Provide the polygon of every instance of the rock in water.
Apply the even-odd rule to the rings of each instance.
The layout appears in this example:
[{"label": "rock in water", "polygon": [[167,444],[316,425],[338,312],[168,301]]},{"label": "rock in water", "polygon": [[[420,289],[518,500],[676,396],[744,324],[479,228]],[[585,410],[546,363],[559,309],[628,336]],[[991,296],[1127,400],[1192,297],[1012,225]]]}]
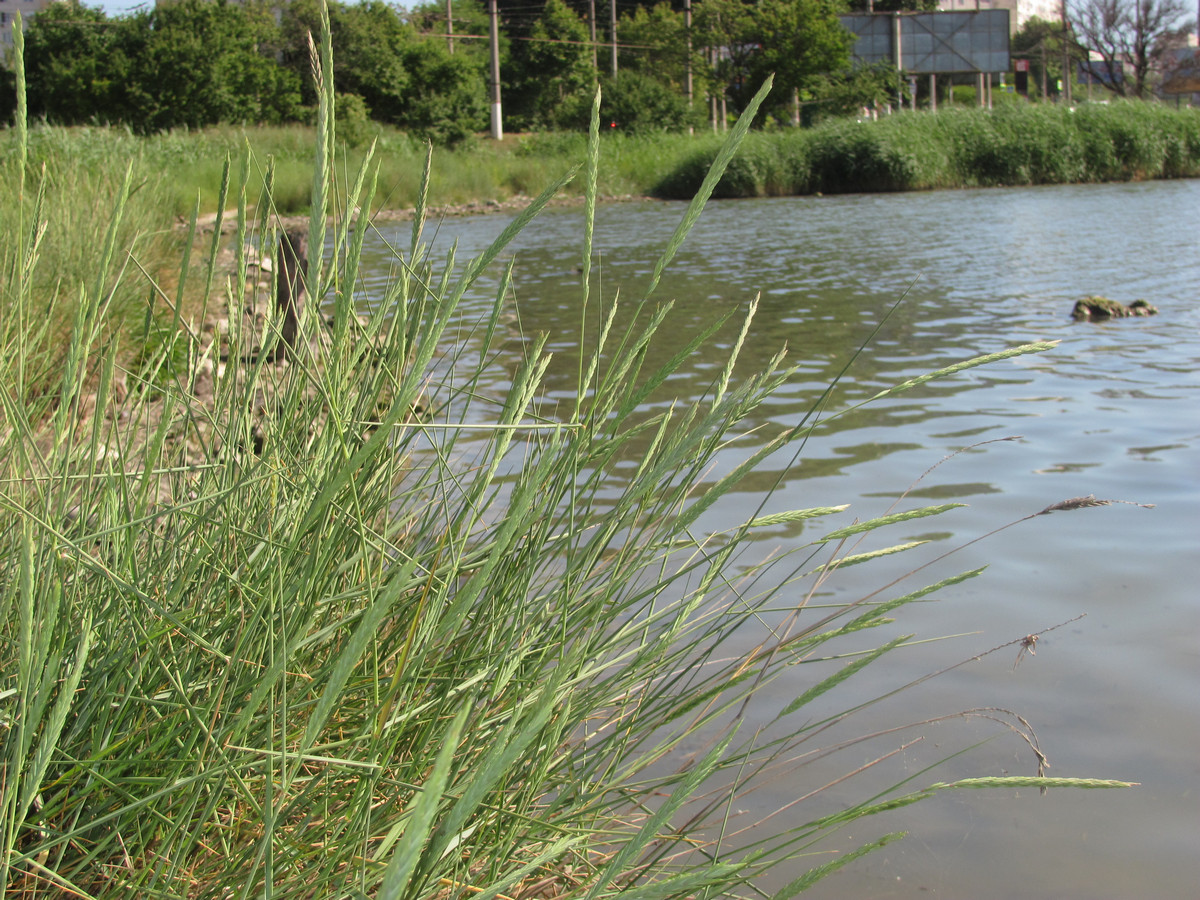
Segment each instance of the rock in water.
[{"label": "rock in water", "polygon": [[1143,299],[1139,299],[1127,306],[1117,301],[1100,296],[1092,295],[1084,298],[1076,302],[1072,312],[1072,317],[1077,320],[1100,320],[1138,316],[1146,316],[1156,314],[1158,309]]}]

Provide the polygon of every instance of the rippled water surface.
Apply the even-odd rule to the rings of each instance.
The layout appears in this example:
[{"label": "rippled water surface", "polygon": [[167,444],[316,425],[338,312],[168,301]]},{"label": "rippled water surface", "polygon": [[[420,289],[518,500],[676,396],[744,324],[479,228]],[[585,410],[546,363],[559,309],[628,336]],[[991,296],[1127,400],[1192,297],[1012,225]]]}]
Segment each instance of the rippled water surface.
[{"label": "rippled water surface", "polygon": [[[676,311],[654,352],[664,361],[712,316],[762,297],[738,372],[752,372],[785,345],[797,373],[762,412],[760,434],[731,444],[730,463],[778,428],[805,415],[829,381],[849,365],[831,409],[873,395],[880,387],[974,356],[1033,340],[1061,340],[1056,350],[971,370],[853,414],[813,438],[800,459],[773,458],[702,523],[718,529],[753,514],[761,490],[783,477],[773,509],[850,503],[859,519],[881,514],[932,465],[965,447],[921,480],[913,492],[922,501],[962,500],[970,507],[911,524],[891,539],[931,538],[936,554],[1065,499],[1087,495],[1134,502],[1036,517],[962,550],[942,575],[988,563],[988,573],[904,613],[897,627],[921,637],[956,636],[896,653],[858,686],[865,696],[1085,614],[1046,635],[1015,669],[1015,645],[898,695],[855,727],[870,730],[972,708],[1001,707],[1018,711],[1033,724],[1055,774],[1140,781],[1138,789],[1101,792],[958,792],[852,826],[826,846],[845,850],[886,831],[906,829],[910,835],[826,880],[807,897],[1194,898],[1200,887],[1200,468],[1200,181],[725,202],[710,205],[651,302],[675,299]],[[526,335],[546,330],[556,357],[546,396],[573,396],[579,324],[581,213],[570,209],[540,216],[500,259],[516,261],[501,361],[518,359]],[[1020,740],[976,720],[927,725],[923,739],[891,759],[884,785],[914,775],[913,788],[954,776],[1034,773],[1036,761]],[[595,289],[608,302],[618,290],[629,316],[684,206],[645,203],[603,206],[597,213]],[[898,745],[895,738],[774,783],[769,794],[746,800],[746,809],[761,815]],[[654,404],[695,397],[709,388],[737,331],[732,326],[719,333],[713,353],[690,358]],[[1143,296],[1162,310],[1156,317],[1099,324],[1071,322],[1071,304],[1089,292],[1128,302]],[[425,234],[442,251],[458,240],[460,259],[482,250],[508,222],[498,216],[446,221]],[[887,567],[850,569],[825,589],[834,602],[886,581]],[[757,712],[763,723],[809,681],[775,684]],[[497,265],[463,312],[480,315],[496,291]],[[763,555],[803,540],[798,528],[763,535]],[[377,296],[392,267],[377,247],[367,293]],[[970,741],[993,739],[929,774],[920,770]],[[863,796],[850,786],[827,790],[821,803],[846,803]],[[505,365],[488,388],[502,393]],[[407,247],[407,230],[396,230],[393,241]]]}]

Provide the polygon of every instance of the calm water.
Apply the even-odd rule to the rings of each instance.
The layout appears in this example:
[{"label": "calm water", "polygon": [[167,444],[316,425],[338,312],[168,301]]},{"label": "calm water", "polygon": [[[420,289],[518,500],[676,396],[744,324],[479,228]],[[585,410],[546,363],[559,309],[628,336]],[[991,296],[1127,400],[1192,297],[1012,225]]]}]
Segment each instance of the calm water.
[{"label": "calm water", "polygon": [[[838,737],[978,707],[1015,709],[1032,723],[1052,766],[1047,773],[1140,781],[1132,791],[958,792],[843,831],[826,846],[845,850],[887,831],[906,829],[910,835],[825,881],[808,897],[1180,898],[1200,891],[1200,497],[1200,182],[1164,183],[729,202],[710,205],[654,299],[676,299],[678,311],[657,350],[665,360],[702,321],[762,293],[761,304],[740,366],[748,373],[786,344],[798,373],[763,412],[762,425],[793,424],[878,325],[872,348],[852,363],[834,406],[871,395],[883,386],[955,361],[1032,340],[1060,340],[1057,350],[966,372],[850,416],[810,442],[801,461],[773,458],[705,523],[716,529],[750,516],[760,500],[754,491],[785,478],[773,509],[849,503],[861,519],[883,513],[905,488],[945,456],[974,443],[1021,436],[960,452],[924,478],[913,493],[924,501],[963,500],[970,508],[914,523],[888,539],[933,538],[932,556],[1060,500],[1085,495],[1137,503],[1040,516],[961,551],[938,577],[988,562],[989,572],[903,614],[897,627],[921,637],[955,637],[894,654],[852,688],[864,697],[1085,613],[1086,617],[1046,635],[1016,669],[1014,646],[904,692]],[[575,210],[544,213],[504,257],[517,259],[507,358],[517,360],[524,334],[547,331],[556,359],[546,394],[571,397],[577,347],[581,214]],[[1035,759],[1019,740],[977,719],[926,726],[923,739],[853,785],[833,789],[817,803],[845,804],[913,774],[913,788],[955,776],[1035,773]],[[597,213],[595,287],[633,303],[684,208],[679,204],[608,205]],[[894,736],[778,781],[743,807],[760,815],[897,746]],[[1104,324],[1072,323],[1073,300],[1087,293],[1156,303],[1160,316]],[[481,250],[507,223],[499,217],[447,221],[427,234],[443,250],[457,239],[462,260]],[[705,391],[722,363],[718,355],[690,359],[659,403]],[[888,564],[850,569],[825,592],[831,601],[849,600],[885,580]],[[765,721],[813,677],[801,666],[795,684],[777,683],[756,713]],[[763,535],[763,555],[805,540],[799,529]],[[987,736],[987,744],[929,774],[920,769]],[[495,280],[484,284],[468,312],[482,310],[494,295]],[[728,449],[726,465],[752,449],[752,438]],[[390,264],[379,254],[373,279],[386,280]],[[392,240],[407,247],[407,229],[398,229]],[[822,807],[802,803],[805,820]]]}]

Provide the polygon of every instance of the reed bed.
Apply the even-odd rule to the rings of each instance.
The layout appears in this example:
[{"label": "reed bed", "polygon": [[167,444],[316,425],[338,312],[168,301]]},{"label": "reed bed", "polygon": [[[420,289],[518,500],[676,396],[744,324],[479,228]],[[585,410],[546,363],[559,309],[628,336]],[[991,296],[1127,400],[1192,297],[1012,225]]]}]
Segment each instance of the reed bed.
[{"label": "reed bed", "polygon": [[[1006,105],[993,111],[957,108],[889,116],[877,122],[829,121],[809,130],[751,133],[713,194],[720,198],[1132,180],[1200,176],[1200,111],[1128,101],[1066,108],[1042,105]],[[68,178],[102,181],[95,191],[87,184],[63,185],[50,209],[93,211],[84,198],[109,193],[130,160],[139,189],[130,200],[143,215],[155,215],[159,224],[140,223],[145,234],[188,218],[197,204],[204,215],[216,212],[221,173],[228,158],[239,159],[249,148],[256,163],[246,188],[253,198],[261,192],[267,158],[273,159],[272,208],[284,215],[308,214],[311,197],[310,161],[314,127],[217,127],[197,132],[175,131],[139,138],[120,128],[40,126],[28,131],[28,159]],[[583,154],[587,136],[570,132],[511,136],[500,145],[478,139],[441,152],[429,186],[431,203],[441,207],[536,196]],[[607,195],[690,199],[698,189],[722,145],[721,135],[602,135],[601,182]],[[425,147],[405,134],[370,122],[362,140],[339,146],[340,179],[344,184],[361,165],[369,144],[379,181],[373,209],[412,209],[420,191]],[[0,166],[11,170],[16,145],[11,133],[0,139]],[[562,191],[581,200],[583,188],[572,182]]]},{"label": "reed bed", "polygon": [[[671,317],[655,286],[746,134],[736,127],[672,237],[629,329],[613,329],[615,301],[588,290],[601,144],[595,115],[581,171],[563,174],[477,259],[430,258],[421,236],[431,169],[424,168],[410,245],[395,249],[395,277],[366,321],[353,314],[360,249],[379,184],[372,151],[343,183],[333,126],[330,43],[326,29],[317,65],[321,97],[310,198],[309,257],[303,280],[310,297],[289,353],[267,353],[282,324],[270,315],[259,335],[232,328],[223,343],[181,317],[174,337],[133,367],[104,326],[119,284],[136,281],[165,307],[197,283],[204,303],[239,308],[251,277],[248,246],[274,247],[278,220],[248,210],[271,207],[271,165],[257,194],[252,157],[220,174],[238,211],[233,271],[186,250],[171,291],[139,274],[140,241],[122,239],[137,185],[124,178],[105,212],[96,273],[73,286],[73,325],[53,392],[22,389],[41,353],[39,273],[60,233],[40,201],[46,176],[29,166],[21,102],[15,250],[4,260],[0,514],[0,824],[0,897],[676,898],[750,895],[755,875],[800,856],[845,823],[952,789],[1118,785],[1041,776],[1035,741],[1015,716],[997,727],[1030,746],[1027,776],[913,784],[908,774],[833,814],[815,812],[803,826],[745,832],[736,810],[744,793],[781,767],[816,797],[796,756],[836,752],[819,744],[825,729],[872,704],[809,718],[809,705],[907,640],[870,638],[908,604],[979,574],[973,570],[887,588],[835,609],[806,610],[806,596],[841,568],[911,550],[906,543],[863,552],[856,538],[950,510],[954,504],[910,508],[873,521],[837,523],[840,507],[763,514],[704,533],[701,517],[769,451],[800,452],[815,418],[783,428],[769,447],[715,477],[715,454],[790,374],[782,353],[767,371],[736,375],[737,346],[703,402],[644,416],[639,401],[668,381],[674,364],[646,371],[643,353]],[[478,389],[492,353],[470,353],[449,325],[462,298],[520,228],[573,177],[586,195],[577,396],[557,405],[543,397],[544,339],[534,338],[504,397]],[[740,555],[754,532],[801,520],[817,527],[801,557],[744,565]],[[785,675],[794,687],[769,737],[742,727],[746,700]],[[891,839],[893,834],[812,867],[773,895],[784,898]],[[507,280],[475,329],[487,348],[507,323]],[[790,608],[751,652],[733,651],[740,628]],[[1040,343],[968,362],[928,377],[1046,348]],[[805,667],[836,650],[854,661],[831,670]],[[615,497],[606,488],[616,466],[627,486]],[[921,388],[921,378],[880,392],[880,397]]]},{"label": "reed bed", "polygon": [[[282,215],[308,215],[311,201],[311,160],[316,128],[299,125],[283,127],[216,127],[195,132],[173,131],[143,137],[113,127],[65,127],[36,124],[29,130],[27,149],[30,163],[109,182],[123,178],[125,166],[132,161],[135,183],[144,185],[133,202],[157,216],[156,230],[188,219],[198,201],[201,215],[216,212],[222,172],[227,159],[239,160],[250,150],[254,164],[248,176],[247,191],[253,199],[261,193],[267,159],[273,160],[272,209]],[[510,135],[502,144],[471,140],[454,149],[441,150],[428,187],[431,204],[441,207],[536,196],[584,154],[587,134]],[[361,165],[370,145],[379,186],[372,209],[410,210],[418,203],[426,146],[401,132],[371,123],[370,140],[350,146],[339,140],[339,183],[345,183]],[[671,164],[696,146],[686,135],[629,136],[603,135],[605,152],[600,161],[602,183],[608,195],[643,195],[670,170]],[[91,213],[89,200],[113,194],[111,185],[81,194],[79,184],[55,197],[54,209],[70,205]],[[16,153],[14,130],[0,133],[0,167],[11,173]],[[581,199],[582,188],[570,183],[562,191]],[[11,209],[11,198],[0,209]]]},{"label": "reed bed", "polygon": [[[1078,106],[1006,105],[992,111],[956,108],[888,116],[875,121],[838,120],[810,130],[752,134],[744,151],[717,188],[717,196],[780,196],[819,193],[897,191],[948,188],[1099,182],[1200,176],[1200,110],[1188,108],[1178,110],[1151,103],[1129,101]],[[659,196],[686,198],[696,191],[717,152],[715,143],[697,149],[650,191]]]}]

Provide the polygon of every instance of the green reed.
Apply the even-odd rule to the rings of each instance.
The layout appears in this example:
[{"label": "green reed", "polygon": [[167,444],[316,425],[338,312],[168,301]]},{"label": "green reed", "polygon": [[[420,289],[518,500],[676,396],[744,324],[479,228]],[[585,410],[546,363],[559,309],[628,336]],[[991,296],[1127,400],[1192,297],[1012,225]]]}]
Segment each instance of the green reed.
[{"label": "green reed", "polygon": [[[931,112],[894,114],[875,121],[836,120],[812,129],[752,135],[738,164],[731,168],[717,191],[717,196],[765,196],[815,193],[896,191],[962,187],[1117,181],[1154,178],[1194,177],[1200,174],[1200,111],[1189,108],[1176,110],[1156,104],[1130,101],[1069,107],[1025,104],[1001,106],[992,111],[954,107]],[[670,197],[685,197],[694,192],[716,151],[706,144],[681,161],[651,192]]]},{"label": "green reed", "polygon": [[[980,574],[976,569],[810,611],[805,597],[840,568],[909,550],[908,542],[861,552],[854,537],[951,510],[955,504],[911,508],[873,521],[837,524],[841,506],[762,514],[706,534],[699,520],[774,450],[800,451],[816,421],[793,423],[741,464],[713,475],[717,453],[791,375],[782,352],[764,372],[740,374],[734,348],[707,398],[648,415],[637,406],[683,359],[648,370],[646,349],[671,319],[670,302],[640,301],[628,328],[616,329],[616,299],[592,295],[577,402],[567,410],[544,397],[545,336],[533,338],[503,397],[480,387],[505,321],[512,268],[474,329],[481,350],[470,350],[454,320],[458,304],[522,226],[575,176],[562,172],[481,257],[433,259],[422,241],[421,213],[433,170],[424,164],[411,246],[393,248],[397,271],[366,321],[353,315],[361,245],[380,183],[372,148],[356,171],[341,169],[327,78],[322,86],[309,235],[330,252],[311,259],[304,282],[333,320],[307,306],[295,348],[280,361],[248,351],[254,336],[233,324],[225,351],[186,320],[156,356],[127,369],[103,328],[115,285],[140,284],[159,306],[192,289],[207,307],[240,306],[248,278],[247,243],[273,248],[279,225],[270,210],[270,165],[260,193],[253,154],[238,156],[220,175],[238,223],[233,270],[218,270],[217,250],[184,258],[174,290],[151,284],[136,265],[142,245],[124,237],[135,187],[125,179],[89,233],[101,235],[94,278],[79,281],[60,380],[45,396],[13,390],[39,352],[37,279],[61,228],[43,202],[30,205],[25,250],[3,262],[6,346],[0,358],[0,598],[0,754],[0,896],[161,897],[516,897],[523,891],[587,898],[719,897],[751,892],[755,875],[798,858],[843,824],[956,787],[1110,787],[1119,783],[1019,777],[895,787],[739,843],[724,836],[735,802],[778,765],[818,797],[795,748],[820,738],[831,717],[807,717],[810,704],[906,642],[869,635],[906,605]],[[745,564],[740,555],[758,531],[810,519],[817,535],[797,558]],[[745,702],[786,676],[790,694],[769,737],[744,726]],[[745,627],[781,604],[793,613],[752,651],[734,649]],[[774,896],[787,897],[894,836],[813,867]],[[858,655],[848,669],[807,675],[825,647]],[[593,210],[602,142],[593,126],[585,188]],[[928,377],[1047,347],[1041,343],[965,363]],[[680,244],[704,202],[690,206],[664,257]],[[330,72],[328,24],[315,67]],[[725,163],[744,134],[736,130],[720,160]],[[879,394],[920,388],[921,378]],[[620,465],[624,489],[609,490]]]}]

